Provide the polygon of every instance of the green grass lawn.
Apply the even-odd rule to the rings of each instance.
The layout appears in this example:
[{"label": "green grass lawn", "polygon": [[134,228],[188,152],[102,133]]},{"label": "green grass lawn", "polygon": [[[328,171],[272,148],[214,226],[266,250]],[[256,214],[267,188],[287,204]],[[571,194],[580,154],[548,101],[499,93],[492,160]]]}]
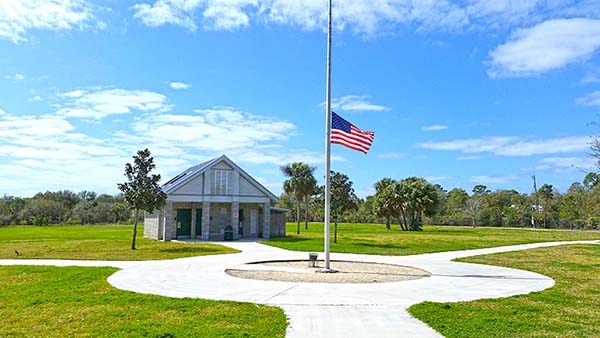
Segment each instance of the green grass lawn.
[{"label": "green grass lawn", "polygon": [[459,260],[460,261],[509,267],[533,271],[553,278],[556,282],[555,286],[547,290],[526,295],[501,299],[454,303],[423,303],[412,306],[408,311],[415,317],[427,323],[448,338],[472,337],[600,337],[600,245],[576,245],[537,249],[472,257]]},{"label": "green grass lawn", "polygon": [[[70,259],[93,260],[129,260],[133,261],[144,260],[169,259],[194,256],[230,253],[237,252],[236,250],[219,245],[194,243],[190,244],[163,242],[143,238],[143,226],[138,226],[137,250],[131,250],[132,225],[108,225],[106,226],[54,226],[42,227],[36,226],[0,227],[0,259],[12,259],[16,258],[29,259]],[[19,252],[21,256],[16,257],[15,250]]]},{"label": "green grass lawn", "polygon": [[[468,249],[474,249],[536,242],[574,240],[583,240],[600,239],[600,232],[568,231],[559,230],[555,231],[520,229],[453,227],[425,226],[423,232],[401,232],[396,224],[391,231],[385,230],[385,225],[367,224],[338,224],[338,243],[334,244],[331,239],[331,252],[391,255],[405,255]],[[296,223],[287,223],[287,237],[271,239],[262,243],[290,250],[323,252],[323,223],[310,223],[308,231],[303,229],[305,224],[301,224],[301,234],[296,236]]]},{"label": "green grass lawn", "polygon": [[106,278],[117,270],[112,268],[54,267],[0,267],[0,337],[148,337],[163,338],[186,337],[285,337],[286,317],[281,309],[256,304],[192,299],[178,299],[134,293],[115,289],[106,282]]}]

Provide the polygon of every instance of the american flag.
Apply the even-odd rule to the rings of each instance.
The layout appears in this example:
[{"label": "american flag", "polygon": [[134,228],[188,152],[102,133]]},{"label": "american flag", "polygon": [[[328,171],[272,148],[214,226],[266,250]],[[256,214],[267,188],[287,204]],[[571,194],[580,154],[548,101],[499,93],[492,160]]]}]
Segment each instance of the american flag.
[{"label": "american flag", "polygon": [[332,111],[331,144],[339,144],[354,150],[362,152],[366,154],[369,150],[374,139],[375,133],[370,131],[363,131],[358,128],[341,117]]}]

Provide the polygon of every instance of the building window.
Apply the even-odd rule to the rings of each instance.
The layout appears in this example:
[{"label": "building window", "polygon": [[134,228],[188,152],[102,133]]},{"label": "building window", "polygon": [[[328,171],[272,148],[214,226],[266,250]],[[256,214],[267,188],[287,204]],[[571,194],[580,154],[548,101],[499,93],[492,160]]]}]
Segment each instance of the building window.
[{"label": "building window", "polygon": [[232,195],[232,170],[213,170],[213,176],[211,188],[211,195]]}]

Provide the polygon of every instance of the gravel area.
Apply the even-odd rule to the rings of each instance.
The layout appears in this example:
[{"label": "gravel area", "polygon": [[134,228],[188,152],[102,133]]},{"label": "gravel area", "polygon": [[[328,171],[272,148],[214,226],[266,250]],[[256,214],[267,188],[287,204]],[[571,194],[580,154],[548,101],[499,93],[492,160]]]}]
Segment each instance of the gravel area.
[{"label": "gravel area", "polygon": [[323,268],[323,261],[318,261],[316,267],[310,267],[308,261],[273,261],[247,264],[226,270],[227,274],[240,278],[271,281],[298,282],[321,283],[376,283],[397,282],[418,279],[431,276],[429,272],[420,269],[404,266],[388,264],[341,261],[331,261],[331,268],[338,272],[332,273],[319,273]]}]

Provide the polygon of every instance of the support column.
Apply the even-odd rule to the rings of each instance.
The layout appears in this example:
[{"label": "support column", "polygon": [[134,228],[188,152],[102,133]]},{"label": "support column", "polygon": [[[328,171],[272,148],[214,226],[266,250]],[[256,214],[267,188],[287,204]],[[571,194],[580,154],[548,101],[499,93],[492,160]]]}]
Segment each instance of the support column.
[{"label": "support column", "polygon": [[196,237],[196,226],[195,228],[196,220],[196,205],[195,203],[191,203],[191,228],[190,237],[191,239],[195,239]]},{"label": "support column", "polygon": [[270,200],[269,202],[265,202],[263,206],[263,219],[262,236],[265,240],[270,238]]},{"label": "support column", "polygon": [[236,240],[240,239],[239,238],[239,202],[235,201],[233,201],[231,207],[231,225],[233,229],[233,238]]},{"label": "support column", "polygon": [[211,224],[210,219],[211,215],[210,214],[210,202],[209,202],[204,201],[202,205],[202,236],[201,234],[202,240],[208,241],[210,238],[210,226]]},{"label": "support column", "polygon": [[174,228],[175,223],[173,213],[173,203],[168,201],[167,200],[165,207],[164,218],[164,222],[163,227],[164,225],[163,234],[162,233],[164,242],[165,241],[169,241],[173,238],[172,235],[172,228]]}]

